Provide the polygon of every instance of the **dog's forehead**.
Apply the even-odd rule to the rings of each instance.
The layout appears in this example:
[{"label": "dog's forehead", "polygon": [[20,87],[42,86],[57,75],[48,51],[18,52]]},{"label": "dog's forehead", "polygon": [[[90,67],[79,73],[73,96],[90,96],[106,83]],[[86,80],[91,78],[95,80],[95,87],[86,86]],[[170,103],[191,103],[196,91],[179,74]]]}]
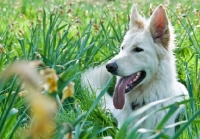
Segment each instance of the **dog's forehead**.
[{"label": "dog's forehead", "polygon": [[138,32],[130,33],[132,32],[127,32],[127,33],[124,37],[124,42],[123,40],[122,44],[124,47],[129,46],[133,46],[141,43],[141,38],[143,38],[142,35],[143,37],[143,33],[142,32]]}]

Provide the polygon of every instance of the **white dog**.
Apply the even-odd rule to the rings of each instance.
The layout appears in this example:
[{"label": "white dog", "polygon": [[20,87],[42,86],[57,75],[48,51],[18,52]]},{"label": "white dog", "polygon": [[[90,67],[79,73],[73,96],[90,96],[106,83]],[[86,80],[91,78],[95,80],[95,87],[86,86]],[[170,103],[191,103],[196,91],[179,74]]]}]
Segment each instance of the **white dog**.
[{"label": "white dog", "polygon": [[[172,27],[168,19],[164,6],[161,5],[156,8],[151,17],[147,20],[140,16],[136,9],[136,5],[133,5],[131,11],[129,29],[127,32],[121,45],[120,52],[105,65],[97,67],[87,70],[82,77],[83,85],[96,91],[97,95],[112,75],[112,74],[117,76],[117,82],[115,88],[113,97],[110,97],[107,93],[105,96],[105,106],[111,111],[118,121],[118,127],[120,128],[130,114],[134,112],[136,109],[140,108],[149,103],[159,100],[175,96],[180,96],[187,93],[186,88],[182,84],[177,81],[176,74],[175,59],[173,54],[174,42],[174,36]],[[154,129],[166,114],[169,110],[164,110],[157,112],[146,120],[140,125],[141,128]],[[139,120],[144,115],[179,101],[183,100],[183,97],[178,97],[168,101],[157,105],[146,111],[140,116],[135,121]],[[168,121],[165,125],[169,125],[174,123],[179,111],[177,111]],[[166,133],[173,134],[174,132],[174,128],[170,128]]]}]

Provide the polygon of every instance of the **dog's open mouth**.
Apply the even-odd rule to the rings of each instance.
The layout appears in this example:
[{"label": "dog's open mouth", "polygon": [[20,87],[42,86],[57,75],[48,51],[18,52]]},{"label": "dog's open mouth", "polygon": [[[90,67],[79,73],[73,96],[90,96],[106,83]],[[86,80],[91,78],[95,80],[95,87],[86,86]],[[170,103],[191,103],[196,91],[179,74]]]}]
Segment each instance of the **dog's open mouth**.
[{"label": "dog's open mouth", "polygon": [[113,103],[116,109],[122,109],[124,105],[125,101],[125,93],[128,93],[129,92],[135,87],[145,78],[146,74],[146,72],[144,71],[140,71],[138,72],[126,77],[123,77],[120,79],[115,87],[115,89],[113,99]]},{"label": "dog's open mouth", "polygon": [[141,72],[138,72],[134,74],[131,75],[128,80],[129,80],[128,84],[126,86],[125,93],[129,92],[138,84],[143,80],[146,74],[144,71],[139,71]]}]

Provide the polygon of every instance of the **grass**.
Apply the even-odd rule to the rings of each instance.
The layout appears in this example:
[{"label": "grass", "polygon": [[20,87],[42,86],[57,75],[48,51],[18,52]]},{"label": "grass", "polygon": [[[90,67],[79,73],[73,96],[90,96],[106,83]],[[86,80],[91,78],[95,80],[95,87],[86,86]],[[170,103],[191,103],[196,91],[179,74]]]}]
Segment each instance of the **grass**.
[{"label": "grass", "polygon": [[[87,68],[104,63],[118,52],[118,48],[128,27],[128,15],[133,2],[129,1],[106,1],[102,2],[94,1],[73,1],[69,2],[61,1],[42,1],[18,0],[6,1],[0,3],[0,15],[1,19],[0,30],[0,104],[0,138],[35,138],[39,136],[42,138],[95,138],[101,138],[105,136],[111,136],[116,139],[127,138],[139,138],[143,132],[156,132],[145,129],[138,130],[138,126],[142,120],[135,124],[134,128],[127,134],[127,127],[134,117],[156,104],[166,100],[162,100],[146,106],[131,115],[121,129],[117,129],[117,123],[109,111],[101,108],[98,104],[101,98],[108,88],[112,81],[111,80],[96,98],[95,91],[92,95],[87,91],[80,87],[80,75]],[[200,14],[199,2],[197,0],[189,1],[184,0],[180,3],[174,2],[166,3],[169,17],[175,29],[176,39],[176,48],[174,51],[177,58],[176,62],[179,80],[187,87],[190,96],[189,100],[175,104],[170,107],[170,113],[168,113],[157,127],[157,129],[164,129],[157,133],[151,138],[179,138],[183,139],[194,138],[199,138],[199,119],[200,107],[199,109],[200,79],[200,24],[199,20]],[[184,111],[186,119],[179,122],[180,126],[175,135],[171,137],[164,132],[168,127],[163,127],[164,124],[175,110],[177,106],[185,103],[188,111]],[[151,2],[153,9],[162,2],[159,0],[155,1],[138,2],[138,11],[145,17],[149,17],[149,6]],[[64,90],[68,87],[66,91],[72,91],[69,86],[70,82],[75,82],[74,95],[61,102]],[[37,126],[37,121],[44,122],[44,127]],[[38,96],[36,94],[41,92],[45,95]],[[22,62],[21,60],[31,61],[35,62]],[[40,113],[40,108],[46,113]],[[153,112],[145,117],[146,118],[154,113]],[[37,84],[42,81],[42,86]],[[30,67],[38,67],[34,70]],[[56,108],[52,105],[56,102]],[[30,94],[23,93],[28,91]],[[19,76],[15,76],[16,72]],[[50,98],[53,99],[51,103]]]}]

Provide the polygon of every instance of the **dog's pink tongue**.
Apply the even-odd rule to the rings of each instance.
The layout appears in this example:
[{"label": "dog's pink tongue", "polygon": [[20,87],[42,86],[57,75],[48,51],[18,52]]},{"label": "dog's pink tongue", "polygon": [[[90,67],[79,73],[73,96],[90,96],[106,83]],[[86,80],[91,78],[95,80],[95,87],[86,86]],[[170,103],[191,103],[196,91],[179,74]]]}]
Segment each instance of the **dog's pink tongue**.
[{"label": "dog's pink tongue", "polygon": [[115,88],[114,93],[113,99],[113,103],[116,109],[122,109],[124,105],[125,101],[125,90],[127,85],[130,81],[130,78],[132,77],[126,77],[128,78],[123,78],[119,80]]}]

